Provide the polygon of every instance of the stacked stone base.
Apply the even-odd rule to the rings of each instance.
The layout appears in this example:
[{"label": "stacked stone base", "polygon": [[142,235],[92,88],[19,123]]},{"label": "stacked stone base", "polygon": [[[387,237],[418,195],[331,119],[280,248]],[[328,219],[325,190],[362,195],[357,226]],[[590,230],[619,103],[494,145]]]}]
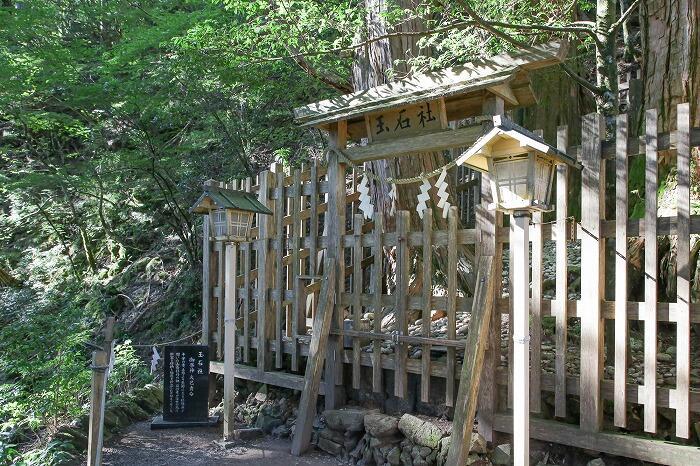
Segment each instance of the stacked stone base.
[{"label": "stacked stone base", "polygon": [[[318,448],[358,466],[441,466],[445,464],[449,447],[449,433],[432,423],[406,413],[399,418],[379,413],[375,410],[349,409],[325,411],[323,415],[326,421],[326,427],[319,432],[316,438],[316,444]],[[489,460],[478,455],[486,453],[486,442],[477,434],[473,434],[469,464],[490,464]]]}]

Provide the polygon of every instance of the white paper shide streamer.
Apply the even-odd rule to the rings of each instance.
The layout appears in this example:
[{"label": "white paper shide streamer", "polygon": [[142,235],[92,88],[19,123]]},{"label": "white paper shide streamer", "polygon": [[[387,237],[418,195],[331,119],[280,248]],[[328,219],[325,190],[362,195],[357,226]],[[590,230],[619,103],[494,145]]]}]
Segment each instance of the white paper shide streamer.
[{"label": "white paper shide streamer", "polygon": [[156,346],[153,346],[152,349],[151,369],[150,370],[151,374],[152,374],[156,371],[158,362],[161,358],[161,357],[157,350]]},{"label": "white paper shide streamer", "polygon": [[391,200],[391,207],[389,215],[392,216],[394,215],[396,211],[397,199],[397,185],[393,183],[391,189],[389,193],[389,197]]},{"label": "white paper shide streamer", "polygon": [[374,207],[371,202],[371,198],[369,194],[369,181],[367,176],[364,174],[357,188],[357,192],[360,194],[359,199],[360,203],[359,208],[364,215],[365,219],[371,219],[373,215]]},{"label": "white paper shide streamer", "polygon": [[437,203],[437,207],[443,209],[442,217],[447,219],[448,212],[451,205],[447,200],[449,196],[447,192],[448,183],[445,181],[447,174],[447,170],[443,169],[435,185],[437,189],[437,196],[439,197],[439,201]]},{"label": "white paper shide streamer", "polygon": [[427,179],[423,179],[423,181],[420,187],[420,192],[417,197],[418,203],[416,207],[416,211],[421,219],[423,218],[424,212],[427,208],[427,202],[430,198],[429,191],[431,188],[431,184]]}]

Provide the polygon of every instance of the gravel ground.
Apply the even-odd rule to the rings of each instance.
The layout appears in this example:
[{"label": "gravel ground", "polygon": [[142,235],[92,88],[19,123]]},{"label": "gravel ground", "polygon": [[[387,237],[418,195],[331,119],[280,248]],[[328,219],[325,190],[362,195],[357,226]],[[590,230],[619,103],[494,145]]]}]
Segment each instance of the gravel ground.
[{"label": "gravel ground", "polygon": [[239,446],[224,450],[212,442],[222,439],[221,427],[184,429],[150,430],[150,422],[140,422],[129,427],[116,436],[107,441],[103,451],[103,466],[207,466],[211,465],[290,466],[315,466],[340,464],[335,458],[315,450],[310,451],[302,457],[294,457],[289,452],[291,443],[289,439],[272,439],[268,437],[249,442],[241,442]]}]

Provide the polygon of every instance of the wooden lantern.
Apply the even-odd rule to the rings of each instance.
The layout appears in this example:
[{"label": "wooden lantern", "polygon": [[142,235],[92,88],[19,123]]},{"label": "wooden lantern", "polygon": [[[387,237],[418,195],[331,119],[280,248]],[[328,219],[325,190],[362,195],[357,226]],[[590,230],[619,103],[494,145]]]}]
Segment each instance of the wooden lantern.
[{"label": "wooden lantern", "polygon": [[543,141],[540,137],[517,125],[501,115],[493,116],[494,127],[480,138],[475,144],[457,159],[457,165],[467,164],[478,170],[490,173],[491,187],[496,209],[509,213],[517,211],[547,211],[552,210],[551,198],[552,188],[556,165],[561,164],[576,166],[575,160]]},{"label": "wooden lantern", "polygon": [[251,193],[210,186],[205,186],[204,192],[190,210],[192,213],[209,214],[210,232],[212,239],[219,241],[238,242],[248,240],[253,218],[255,214],[273,214],[270,210],[258,201],[256,197]]},{"label": "wooden lantern", "polygon": [[457,159],[457,165],[467,164],[483,172],[488,172],[496,210],[512,214],[510,225],[510,246],[513,258],[510,266],[513,274],[512,291],[511,297],[513,308],[511,327],[513,334],[513,439],[514,465],[519,466],[529,465],[529,279],[530,275],[528,231],[532,212],[551,210],[550,201],[555,168],[559,164],[577,166],[575,161],[562,152],[544,142],[539,136],[515,124],[503,116],[493,116],[493,128],[477,140],[475,144]]}]

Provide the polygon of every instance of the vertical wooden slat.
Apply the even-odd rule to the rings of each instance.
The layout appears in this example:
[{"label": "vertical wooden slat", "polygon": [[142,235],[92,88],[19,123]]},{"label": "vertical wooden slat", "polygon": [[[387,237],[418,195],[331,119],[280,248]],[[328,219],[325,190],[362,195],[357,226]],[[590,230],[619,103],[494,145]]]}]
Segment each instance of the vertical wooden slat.
[{"label": "vertical wooden slat", "polygon": [[217,255],[217,264],[218,268],[217,275],[217,288],[219,296],[217,302],[217,357],[219,360],[223,360],[224,354],[224,321],[225,285],[225,250],[222,242],[218,241],[214,244],[214,249]]},{"label": "vertical wooden slat", "polygon": [[[309,197],[309,209],[310,213],[309,220],[309,236],[310,240],[309,247],[309,274],[314,275],[319,272],[318,263],[318,225],[319,221],[318,208],[318,201],[319,197],[318,186],[318,162],[314,161],[311,165],[310,170],[310,179],[309,183],[311,188],[311,194]],[[314,293],[308,298],[312,300],[311,316],[312,320],[314,315],[315,300]]]},{"label": "vertical wooden slat", "polygon": [[[299,214],[301,210],[301,170],[295,169],[293,173],[293,185],[292,192],[293,196],[291,204],[291,215],[292,219],[291,228],[291,263],[288,269],[288,281],[291,281],[290,288],[294,289],[296,293],[302,294],[301,288],[297,289],[298,282],[297,278],[300,274],[300,261],[299,257],[300,245],[300,221]],[[292,316],[291,321],[292,329],[292,371],[299,371],[300,350],[298,339],[298,335],[305,332],[305,328],[306,322],[304,312],[304,307],[296,295],[292,304]]]},{"label": "vertical wooden slat", "polygon": [[644,221],[645,267],[644,284],[645,288],[644,321],[644,387],[641,399],[644,405],[644,430],[652,433],[656,432],[657,418],[656,396],[657,320],[657,194],[658,183],[657,120],[657,111],[653,109],[646,112],[645,213]]},{"label": "vertical wooden slat", "polygon": [[[337,269],[336,278],[334,316],[332,326],[333,330],[338,330],[342,328],[343,316],[343,309],[340,303],[345,284],[345,252],[342,243],[342,236],[345,232],[346,192],[346,164],[340,162],[336,152],[330,151],[328,155],[328,210],[325,217],[328,236],[328,243],[326,251],[327,256],[334,259]],[[325,379],[326,383],[325,400],[326,409],[335,409],[344,403],[342,381],[342,343],[337,335],[330,335],[328,342],[328,354],[326,358]],[[347,121],[341,120],[329,129],[329,142],[331,147],[344,148],[347,140]]]},{"label": "vertical wooden slat", "polygon": [[[428,209],[424,212],[423,223],[423,235],[422,239],[423,245],[423,288],[422,333],[423,337],[430,337],[430,332],[433,290],[432,289],[432,281],[433,277],[432,270],[432,240],[433,218],[432,209]],[[431,371],[430,344],[422,344],[421,375],[421,401],[427,404],[430,400],[430,377]]]},{"label": "vertical wooden slat", "polygon": [[[293,329],[294,325],[292,316],[294,300],[291,303],[283,297],[283,314],[285,317],[285,325],[283,335],[289,337],[293,336]],[[287,257],[287,254],[292,252],[291,244],[293,235],[292,234],[293,225],[290,223],[283,227],[284,242],[286,243],[283,256]],[[294,202],[293,185],[286,187],[285,200],[286,209],[284,213],[285,217],[292,215]],[[294,286],[294,281],[292,273],[292,265],[290,261],[283,269],[283,277],[285,281],[284,291],[289,290],[293,290]],[[287,175],[292,175],[292,170],[290,166]]]},{"label": "vertical wooden slat", "polygon": [[[374,333],[381,333],[381,323],[383,315],[382,301],[383,285],[384,279],[382,270],[383,266],[383,248],[382,244],[383,232],[383,220],[381,214],[375,211],[374,218],[374,240],[375,244],[374,248],[373,281],[372,279],[374,297],[373,310],[374,314],[373,329]],[[372,356],[373,378],[373,391],[376,393],[382,393],[383,389],[383,382],[381,360],[381,341],[377,339],[372,341],[373,349]]]},{"label": "vertical wooden slat", "polygon": [[[396,327],[399,335],[408,335],[408,324],[407,319],[409,268],[408,234],[409,218],[409,211],[397,211],[396,226],[397,243],[396,248],[396,270],[395,309]],[[395,343],[395,356],[396,366],[394,371],[395,381],[395,396],[405,398],[407,393],[407,348],[405,342],[401,341]]]},{"label": "vertical wooden slat", "polygon": [[250,276],[253,242],[243,243],[243,260],[244,280],[243,311],[243,359],[245,363],[250,363],[250,309],[251,283]]},{"label": "vertical wooden slat", "polygon": [[[482,369],[477,412],[478,430],[487,442],[495,442],[494,419],[498,404],[498,389],[495,378],[496,370],[501,360],[501,314],[492,309],[487,346]],[[482,174],[479,188],[481,193],[481,203],[475,205],[475,217],[477,232],[477,241],[476,248],[477,256],[486,256],[493,255],[493,274],[491,278],[495,283],[491,291],[491,307],[495,307],[496,297],[500,298],[502,290],[502,279],[503,243],[496,243],[496,225],[502,226],[503,214],[488,208],[492,200],[490,181],[487,174]]]},{"label": "vertical wooden slat", "polygon": [[284,293],[286,286],[284,279],[284,270],[283,259],[285,250],[284,219],[286,203],[285,194],[285,174],[281,164],[276,164],[275,168],[276,182],[275,225],[276,234],[275,267],[275,288],[278,294],[278,298],[275,304],[275,341],[276,345],[275,358],[275,367],[279,369],[283,363],[283,342],[284,324],[283,320],[284,310]]},{"label": "vertical wooden slat", "polygon": [[628,127],[628,115],[624,114],[617,117],[616,140],[616,157],[615,161],[616,177],[616,226],[615,249],[615,353],[614,376],[614,424],[618,427],[626,427],[626,392],[628,327],[627,316],[627,230],[628,208],[628,158],[627,149]]},{"label": "vertical wooden slat", "polygon": [[318,248],[317,244],[318,230],[318,199],[319,195],[318,190],[318,167],[317,162],[313,162],[310,168],[310,182],[309,180],[311,194],[309,197],[309,209],[310,213],[309,218],[309,235],[310,239],[309,250],[309,274],[314,275],[318,273],[317,260],[317,256]]},{"label": "vertical wooden slat", "polygon": [[[256,328],[257,346],[256,355],[258,372],[262,372],[271,369],[271,357],[267,343],[273,336],[273,320],[267,311],[269,306],[269,289],[271,285],[273,276],[272,258],[273,256],[269,248],[273,225],[273,217],[268,215],[258,215],[257,263],[258,276],[257,291],[257,319]],[[274,211],[274,204],[270,197],[270,189],[273,183],[273,174],[267,170],[259,175],[260,180],[258,198],[262,204]]]},{"label": "vertical wooden slat", "polygon": [[671,391],[671,407],[676,410],[676,437],[689,438],[690,432],[689,416],[690,328],[690,231],[689,227],[690,223],[690,107],[688,103],[678,105],[677,111],[677,200],[677,299],[676,310],[677,338],[676,389]]},{"label": "vertical wooden slat", "polygon": [[[555,338],[555,417],[566,417],[566,363],[568,316],[568,281],[567,234],[568,200],[568,165],[561,164],[557,166],[556,180],[557,184],[556,215],[556,299],[554,303],[556,307]],[[557,148],[565,153],[568,141],[568,127],[562,126],[557,129]]]},{"label": "vertical wooden slat", "polygon": [[600,392],[600,384],[603,368],[603,329],[601,312],[603,262],[604,242],[600,235],[600,222],[602,214],[602,197],[604,197],[604,165],[601,156],[601,140],[606,131],[603,116],[596,114],[589,114],[584,117],[581,155],[583,168],[582,175],[582,183],[581,226],[583,231],[581,242],[581,274],[583,278],[581,284],[581,304],[586,311],[581,314],[581,343],[580,386],[581,406],[580,421],[581,429],[588,431],[599,431],[602,426],[602,402]]},{"label": "vertical wooden slat", "polygon": [[541,370],[542,318],[542,293],[543,287],[542,283],[543,265],[543,245],[542,226],[543,216],[541,212],[535,212],[532,216],[533,222],[532,233],[532,262],[531,266],[532,276],[531,290],[532,296],[530,301],[531,327],[530,331],[531,339],[530,349],[531,353],[530,388],[530,412],[541,413]]},{"label": "vertical wooden slat", "polygon": [[[448,243],[447,290],[447,338],[451,340],[456,340],[456,309],[457,287],[457,247],[451,246],[457,244],[457,231],[459,219],[457,207],[453,206],[449,208],[448,217]],[[455,372],[456,360],[455,349],[452,345],[447,348],[446,371],[446,406],[454,406],[455,396]]]},{"label": "vertical wooden slat", "polygon": [[[362,288],[362,261],[363,255],[362,238],[363,214],[354,214],[354,233],[353,237],[354,241],[353,252],[353,276],[352,280],[353,286],[353,307],[352,311],[353,319],[353,326],[354,330],[365,330],[361,328],[362,306],[361,302]],[[361,347],[359,338],[355,337],[352,339],[353,351],[352,378],[352,385],[354,389],[360,390],[361,372]]]}]

